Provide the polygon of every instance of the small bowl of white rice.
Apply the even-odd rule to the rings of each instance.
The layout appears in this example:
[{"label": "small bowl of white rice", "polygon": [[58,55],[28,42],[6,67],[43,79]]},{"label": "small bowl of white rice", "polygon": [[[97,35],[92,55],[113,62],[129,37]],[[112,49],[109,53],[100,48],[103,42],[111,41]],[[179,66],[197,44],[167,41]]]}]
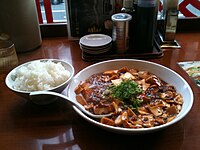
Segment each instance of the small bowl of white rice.
[{"label": "small bowl of white rice", "polygon": [[[30,98],[29,96],[30,92],[39,91],[52,91],[60,93],[65,89],[70,82],[74,75],[74,68],[70,63],[57,59],[41,59],[39,60],[34,60],[20,65],[15,68],[9,72],[5,80],[7,87],[21,96],[29,100]],[[35,103],[42,104],[47,104],[52,102],[56,99],[51,96],[42,96],[35,100],[34,101]]]}]

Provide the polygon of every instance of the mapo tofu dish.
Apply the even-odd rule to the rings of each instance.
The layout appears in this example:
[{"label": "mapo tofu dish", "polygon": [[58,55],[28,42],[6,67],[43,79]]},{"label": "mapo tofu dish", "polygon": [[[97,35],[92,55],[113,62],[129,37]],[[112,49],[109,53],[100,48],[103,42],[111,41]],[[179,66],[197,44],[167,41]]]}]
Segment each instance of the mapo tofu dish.
[{"label": "mapo tofu dish", "polygon": [[108,70],[102,73],[94,74],[84,81],[83,81],[77,86],[75,90],[76,96],[76,100],[82,105],[89,111],[94,114],[106,114],[111,113],[112,115],[108,117],[104,117],[99,120],[101,123],[112,126],[126,128],[149,128],[161,125],[171,121],[178,115],[182,108],[183,103],[183,99],[181,95],[177,92],[174,86],[167,83],[163,81],[157,76],[149,72],[144,70],[144,71],[133,68],[128,68],[126,66],[117,70]]}]

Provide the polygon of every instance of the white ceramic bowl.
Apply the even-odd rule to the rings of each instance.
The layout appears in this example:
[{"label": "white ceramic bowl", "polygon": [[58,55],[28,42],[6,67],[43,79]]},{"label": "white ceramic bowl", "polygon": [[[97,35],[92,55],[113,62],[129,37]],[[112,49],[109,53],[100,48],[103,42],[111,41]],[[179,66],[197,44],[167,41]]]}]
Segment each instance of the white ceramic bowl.
[{"label": "white ceramic bowl", "polygon": [[154,63],[146,61],[131,59],[115,59],[117,60],[102,61],[104,62],[97,63],[87,67],[82,70],[77,74],[74,77],[73,81],[70,83],[68,92],[69,96],[72,100],[76,101],[74,90],[80,82],[81,81],[83,81],[93,74],[102,72],[107,70],[118,69],[122,67],[126,66],[130,68],[136,68],[140,70],[145,70],[150,72],[154,74],[159,77],[166,82],[172,84],[181,95],[182,93],[183,99],[184,101],[183,106],[181,111],[175,119],[170,122],[167,123],[162,125],[150,128],[131,129],[125,128],[115,127],[103,124],[88,117],[75,107],[74,108],[77,113],[83,118],[89,122],[103,129],[118,133],[129,134],[136,134],[147,133],[157,131],[167,127],[179,121],[185,117],[188,114],[192,107],[194,96],[193,98],[193,93],[188,83],[178,74],[172,70],[164,66]]},{"label": "white ceramic bowl", "polygon": [[[64,67],[64,68],[70,72],[70,77],[65,81],[61,84],[53,88],[47,90],[57,92],[59,93],[63,91],[67,86],[70,82],[74,75],[74,68],[70,63],[57,59],[40,59],[39,61],[43,62],[51,60],[51,61],[56,63],[61,62],[61,63]],[[5,80],[7,87],[19,95],[28,100],[30,100],[29,93],[30,95],[30,91],[24,91],[18,90],[13,87],[14,82],[14,75],[16,70],[23,66],[26,66],[36,60],[33,60],[20,65],[15,68],[9,72]],[[55,98],[51,96],[44,96],[42,95],[36,99],[34,99],[34,102],[38,104],[48,104],[56,100],[55,99]]]}]

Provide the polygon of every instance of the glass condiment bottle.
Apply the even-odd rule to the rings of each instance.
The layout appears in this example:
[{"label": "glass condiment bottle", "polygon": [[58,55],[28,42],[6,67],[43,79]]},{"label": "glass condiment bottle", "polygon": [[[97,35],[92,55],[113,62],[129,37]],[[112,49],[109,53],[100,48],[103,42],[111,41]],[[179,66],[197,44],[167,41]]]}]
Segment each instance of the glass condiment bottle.
[{"label": "glass condiment bottle", "polygon": [[137,39],[136,37],[137,49],[141,52],[152,52],[153,49],[154,37],[156,25],[157,15],[156,10],[156,0],[138,0],[137,11],[137,17],[136,15],[137,25],[136,29],[137,31]]}]

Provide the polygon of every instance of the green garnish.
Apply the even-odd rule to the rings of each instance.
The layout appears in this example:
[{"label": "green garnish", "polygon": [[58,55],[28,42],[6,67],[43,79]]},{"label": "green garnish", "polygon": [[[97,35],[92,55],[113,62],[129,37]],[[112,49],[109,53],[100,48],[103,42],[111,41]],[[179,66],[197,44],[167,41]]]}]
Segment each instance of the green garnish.
[{"label": "green garnish", "polygon": [[143,91],[142,90],[138,85],[137,83],[132,80],[125,80],[123,81],[118,85],[117,86],[113,85],[108,88],[109,91],[110,89],[110,96],[117,99],[128,103],[129,105],[130,103],[130,107],[134,108],[134,109],[139,107],[141,102],[143,101],[137,98],[138,94],[139,94]]}]

